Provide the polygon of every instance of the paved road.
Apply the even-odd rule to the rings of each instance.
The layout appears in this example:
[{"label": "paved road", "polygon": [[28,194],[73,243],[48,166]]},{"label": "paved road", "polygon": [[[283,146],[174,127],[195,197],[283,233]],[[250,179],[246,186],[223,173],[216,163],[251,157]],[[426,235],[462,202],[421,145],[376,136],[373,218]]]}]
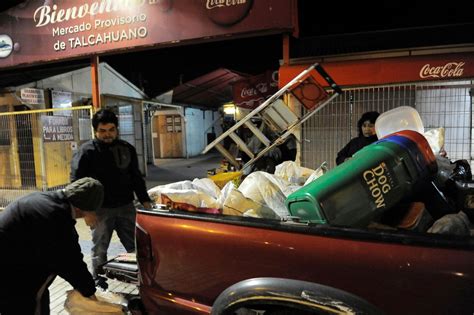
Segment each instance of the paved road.
[{"label": "paved road", "polygon": [[[217,168],[222,158],[218,153],[214,152],[188,159],[165,159],[157,160],[155,165],[149,165],[146,180],[148,189],[160,185],[188,179],[201,178],[207,177],[207,170]],[[64,309],[64,304],[66,297],[66,291],[73,289],[68,283],[58,276],[50,287],[50,304],[51,314],[69,314]],[[82,219],[79,219],[76,226],[79,235],[81,248],[84,255],[84,261],[90,266],[90,249],[92,245],[90,233],[90,229],[85,225]],[[121,294],[138,294],[137,286],[124,284],[120,282],[109,280],[109,290]],[[120,253],[126,252],[115,233],[114,233],[108,253],[109,258],[113,257]]]}]

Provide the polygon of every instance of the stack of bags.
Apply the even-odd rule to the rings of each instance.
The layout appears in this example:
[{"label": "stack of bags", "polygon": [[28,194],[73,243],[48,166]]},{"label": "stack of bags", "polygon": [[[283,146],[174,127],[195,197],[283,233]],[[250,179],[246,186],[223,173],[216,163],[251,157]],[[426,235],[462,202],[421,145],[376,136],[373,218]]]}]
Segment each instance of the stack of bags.
[{"label": "stack of bags", "polygon": [[259,171],[248,175],[237,188],[233,182],[229,182],[221,190],[210,178],[196,179],[189,181],[182,181],[165,185],[156,186],[148,191],[151,198],[158,204],[165,204],[169,209],[192,211],[207,213],[219,213],[228,215],[245,216],[274,219],[283,219],[290,215],[285,205],[286,197],[293,192],[322,175],[326,170],[326,163],[322,164],[318,169],[314,170],[298,166],[293,161],[286,161],[276,167],[275,175]]}]

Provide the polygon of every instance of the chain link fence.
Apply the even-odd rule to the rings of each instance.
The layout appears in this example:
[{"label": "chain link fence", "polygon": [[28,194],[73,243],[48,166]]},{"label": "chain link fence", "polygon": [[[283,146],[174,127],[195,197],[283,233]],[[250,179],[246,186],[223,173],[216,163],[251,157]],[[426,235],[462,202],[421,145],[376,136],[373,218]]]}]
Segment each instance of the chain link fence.
[{"label": "chain link fence", "polygon": [[472,112],[473,100],[471,96],[474,86],[472,81],[452,81],[448,82],[427,82],[412,84],[365,87],[345,89],[343,94],[313,116],[301,127],[301,161],[303,166],[316,169],[322,162],[327,161],[330,168],[335,167],[335,159],[337,154],[351,138],[358,137],[357,121],[365,111],[377,111],[381,113],[400,106],[412,106],[419,112],[426,130],[441,127],[445,127],[445,148],[451,160],[466,159],[473,165],[473,145]]},{"label": "chain link fence", "polygon": [[34,191],[47,191],[62,188],[69,183],[70,167],[73,152],[84,142],[93,138],[91,119],[93,112],[92,106],[78,106],[80,107],[12,112],[0,113],[0,210],[15,199]]}]

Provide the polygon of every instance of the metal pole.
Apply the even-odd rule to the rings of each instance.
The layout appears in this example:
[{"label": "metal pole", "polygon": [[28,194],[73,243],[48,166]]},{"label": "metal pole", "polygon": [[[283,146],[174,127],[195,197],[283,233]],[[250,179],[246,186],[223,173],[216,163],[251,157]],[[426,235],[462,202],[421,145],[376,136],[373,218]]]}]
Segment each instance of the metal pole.
[{"label": "metal pole", "polygon": [[101,108],[100,86],[99,75],[99,56],[95,55],[91,57],[91,71],[92,93],[92,102],[95,109],[97,109]]}]

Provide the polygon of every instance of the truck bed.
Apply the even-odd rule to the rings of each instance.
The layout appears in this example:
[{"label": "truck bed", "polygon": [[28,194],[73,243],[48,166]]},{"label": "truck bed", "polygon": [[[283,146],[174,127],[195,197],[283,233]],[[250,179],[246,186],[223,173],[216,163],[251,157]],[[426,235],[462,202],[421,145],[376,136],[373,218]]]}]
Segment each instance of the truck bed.
[{"label": "truck bed", "polygon": [[210,314],[214,303],[220,294],[229,287],[244,280],[263,277],[304,281],[344,291],[359,297],[387,314],[471,314],[474,310],[474,237],[437,235],[407,231],[368,229],[358,229],[230,216],[201,214],[178,211],[153,211],[139,210],[137,214],[137,253],[140,272],[140,294],[146,309],[152,313],[159,310],[160,314]]}]

